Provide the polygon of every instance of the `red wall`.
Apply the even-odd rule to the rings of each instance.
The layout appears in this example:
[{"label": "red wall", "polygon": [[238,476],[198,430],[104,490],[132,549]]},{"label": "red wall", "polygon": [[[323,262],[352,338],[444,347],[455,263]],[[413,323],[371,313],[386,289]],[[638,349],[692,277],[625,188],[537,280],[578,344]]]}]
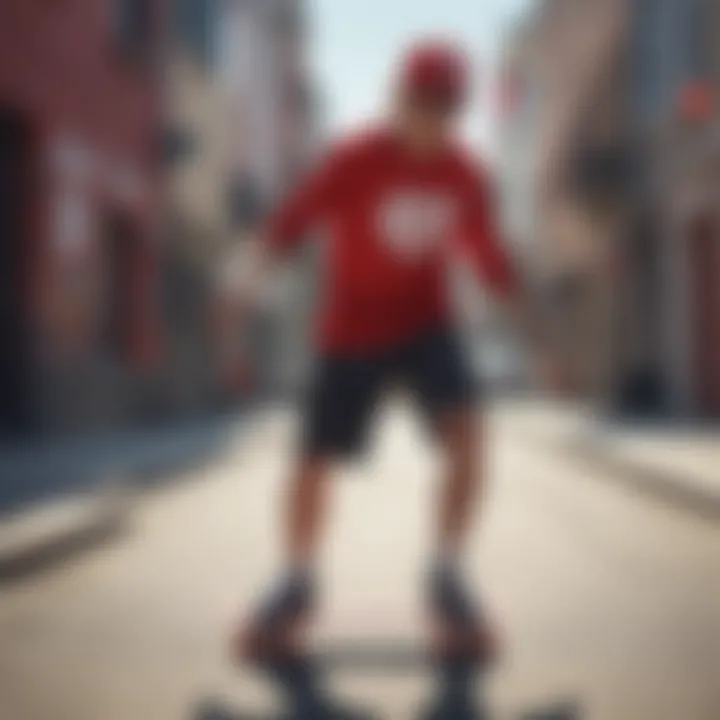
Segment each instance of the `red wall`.
[{"label": "red wall", "polygon": [[[57,341],[84,326],[92,327],[92,281],[83,292],[76,280],[99,277],[98,248],[102,222],[106,212],[115,211],[129,219],[134,229],[133,281],[128,293],[128,356],[139,361],[150,358],[157,344],[155,296],[155,245],[159,238],[163,199],[158,139],[162,124],[162,101],[157,73],[124,57],[113,33],[114,0],[4,0],[0,5],[0,108],[18,114],[31,130],[32,188],[28,198],[26,231],[22,241],[27,245],[28,300],[39,328]],[[160,47],[163,0],[146,0],[154,10]]]}]

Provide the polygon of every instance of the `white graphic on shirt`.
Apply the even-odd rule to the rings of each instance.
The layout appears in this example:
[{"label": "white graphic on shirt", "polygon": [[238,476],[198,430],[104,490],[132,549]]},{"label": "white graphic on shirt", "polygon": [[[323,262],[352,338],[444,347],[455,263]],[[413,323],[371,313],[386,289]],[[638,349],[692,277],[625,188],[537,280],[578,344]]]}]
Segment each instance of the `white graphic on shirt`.
[{"label": "white graphic on shirt", "polygon": [[403,191],[386,198],[379,206],[378,229],[381,238],[393,252],[407,260],[419,259],[438,248],[452,231],[455,221],[456,207],[452,197],[428,191]]}]

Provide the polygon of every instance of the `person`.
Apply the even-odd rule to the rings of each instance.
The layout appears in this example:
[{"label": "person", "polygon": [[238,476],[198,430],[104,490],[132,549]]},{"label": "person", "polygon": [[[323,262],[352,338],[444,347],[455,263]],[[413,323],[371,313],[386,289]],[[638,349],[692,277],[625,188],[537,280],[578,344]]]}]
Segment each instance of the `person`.
[{"label": "person", "polygon": [[471,73],[469,58],[449,40],[420,40],[406,51],[394,86],[392,113],[386,119],[340,140],[275,213],[262,235],[260,257],[249,276],[267,284],[267,270],[289,255],[312,229],[322,229],[326,242],[325,273],[317,336],[318,358],[305,411],[303,444],[291,475],[286,533],[287,570],[233,638],[233,651],[244,660],[295,648],[315,604],[317,590],[315,558],[324,522],[333,463],[353,458],[365,448],[372,414],[384,390],[399,381],[413,394],[446,459],[437,523],[437,550],[430,562],[427,580],[428,605],[446,648],[488,659],[497,652],[497,640],[485,613],[471,595],[461,567],[464,540],[486,483],[481,464],[483,441],[474,383],[455,333],[448,289],[448,259],[460,252],[531,334],[533,343],[540,341],[519,275],[501,241],[494,216],[494,202],[488,173],[459,140],[458,124],[470,95]]}]

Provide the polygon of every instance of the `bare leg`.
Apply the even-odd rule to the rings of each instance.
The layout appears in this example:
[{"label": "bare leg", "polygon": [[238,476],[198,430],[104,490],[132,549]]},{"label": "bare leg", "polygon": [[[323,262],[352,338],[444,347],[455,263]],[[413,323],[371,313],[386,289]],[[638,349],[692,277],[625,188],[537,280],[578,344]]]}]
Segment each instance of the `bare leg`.
[{"label": "bare leg", "polygon": [[247,625],[243,623],[234,639],[234,652],[237,659],[242,661],[282,655],[296,651],[301,647],[304,630],[314,605],[315,589],[313,567],[319,539],[325,521],[329,468],[329,463],[326,459],[313,458],[300,460],[290,480],[286,521],[286,549],[288,568],[281,578],[278,586],[265,595]]},{"label": "bare leg", "polygon": [[439,554],[449,557],[455,557],[460,553],[474,516],[475,505],[483,484],[482,468],[479,462],[478,444],[482,442],[479,424],[472,411],[471,409],[454,411],[442,418],[441,425],[441,435],[445,451],[447,467],[440,493],[438,529]]},{"label": "bare leg", "polygon": [[446,474],[440,493],[438,528],[438,557],[430,574],[430,592],[431,606],[436,625],[437,637],[442,651],[474,658],[483,663],[492,661],[499,651],[497,639],[480,608],[473,602],[472,595],[464,581],[457,560],[462,551],[476,513],[478,500],[483,488],[483,477],[479,459],[478,442],[480,441],[478,423],[471,409],[454,411],[442,419],[441,430],[447,465]]},{"label": "bare leg", "polygon": [[329,485],[330,463],[327,459],[321,457],[301,459],[291,479],[288,497],[286,536],[286,551],[288,562],[291,568],[306,569],[313,565],[321,533],[325,522]]}]

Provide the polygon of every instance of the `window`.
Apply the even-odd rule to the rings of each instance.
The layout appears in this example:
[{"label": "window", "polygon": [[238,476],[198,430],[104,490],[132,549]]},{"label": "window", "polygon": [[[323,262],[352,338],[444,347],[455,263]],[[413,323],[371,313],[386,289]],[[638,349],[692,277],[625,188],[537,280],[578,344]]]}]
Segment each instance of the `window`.
[{"label": "window", "polygon": [[639,0],[636,11],[634,31],[636,60],[633,82],[633,94],[642,122],[651,122],[659,114],[664,103],[665,68],[664,55],[669,49],[663,50],[663,21],[667,2],[663,0]]},{"label": "window", "polygon": [[228,185],[226,199],[228,212],[231,222],[236,229],[245,230],[254,228],[263,218],[267,209],[262,196],[262,192],[255,179],[249,174],[241,172],[232,177]]},{"label": "window", "polygon": [[708,6],[704,0],[637,0],[634,32],[635,44],[635,69],[633,81],[633,93],[640,118],[643,122],[654,123],[672,110],[682,87],[690,80],[705,77],[710,69],[712,46],[707,14]]},{"label": "window", "polygon": [[685,0],[686,15],[685,40],[685,68],[687,79],[706,77],[711,68],[712,58],[712,46],[713,42],[711,24],[710,8],[708,3],[701,0]]},{"label": "window", "polygon": [[123,55],[136,62],[143,64],[149,63],[153,56],[155,39],[154,26],[154,3],[150,0],[115,0],[114,34],[118,45]]},{"label": "window", "polygon": [[175,0],[177,33],[182,44],[191,52],[195,59],[203,68],[211,70],[215,68],[217,53],[217,39],[216,35],[218,14],[221,6],[217,0]]},{"label": "window", "polygon": [[101,245],[102,275],[99,301],[101,310],[98,341],[99,348],[106,358],[122,363],[127,356],[131,332],[133,298],[138,257],[138,237],[132,222],[124,215],[108,212],[103,219]]}]

